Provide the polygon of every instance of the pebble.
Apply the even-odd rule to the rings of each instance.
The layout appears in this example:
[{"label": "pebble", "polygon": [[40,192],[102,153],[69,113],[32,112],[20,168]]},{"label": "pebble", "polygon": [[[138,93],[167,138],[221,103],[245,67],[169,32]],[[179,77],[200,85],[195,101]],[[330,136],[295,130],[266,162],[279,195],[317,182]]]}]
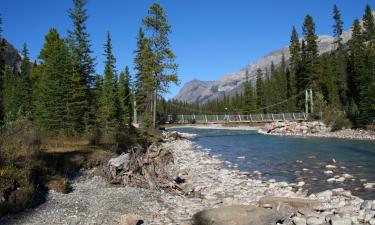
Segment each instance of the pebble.
[{"label": "pebble", "polygon": [[331,224],[334,225],[352,225],[352,221],[351,219],[346,217],[342,218],[338,217],[334,217],[333,219],[332,217]]},{"label": "pebble", "polygon": [[328,165],[324,166],[328,169],[332,169],[337,167],[334,165]]}]

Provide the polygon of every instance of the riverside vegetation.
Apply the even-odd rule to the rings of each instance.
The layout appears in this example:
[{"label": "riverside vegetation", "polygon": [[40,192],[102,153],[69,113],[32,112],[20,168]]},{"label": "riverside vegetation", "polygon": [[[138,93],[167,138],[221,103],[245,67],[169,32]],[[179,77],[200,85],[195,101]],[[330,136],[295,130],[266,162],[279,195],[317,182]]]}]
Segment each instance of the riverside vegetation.
[{"label": "riverside vegetation", "polygon": [[[271,67],[269,76],[264,80],[259,70],[255,91],[249,81],[245,85],[245,93],[234,98],[226,98],[202,106],[166,101],[158,96],[168,91],[170,83],[178,84],[177,69],[174,52],[170,49],[168,35],[172,31],[163,8],[155,2],[151,5],[138,33],[134,62],[136,73],[132,79],[127,66],[122,73],[117,71],[110,32],[104,45],[105,67],[103,75],[96,75],[95,62],[86,25],[88,17],[85,7],[87,0],[73,0],[73,7],[67,11],[73,26],[63,38],[55,28],[50,28],[37,60],[31,61],[26,43],[22,51],[22,58],[18,65],[6,63],[5,54],[6,42],[0,30],[0,120],[1,124],[0,147],[0,215],[17,212],[45,201],[47,189],[66,193],[77,187],[78,194],[84,194],[88,184],[71,183],[69,178],[79,175],[82,168],[104,167],[103,176],[110,178],[112,183],[128,184],[133,186],[157,190],[165,194],[152,199],[156,206],[147,219],[154,222],[160,214],[166,215],[165,208],[173,208],[172,215],[159,219],[159,223],[182,222],[199,210],[209,207],[221,206],[221,195],[227,187],[233,188],[230,192],[234,199],[227,198],[227,203],[234,203],[241,198],[242,187],[246,187],[244,194],[251,194],[242,203],[254,203],[261,196],[282,191],[289,196],[301,197],[306,195],[300,190],[292,191],[295,185],[266,183],[246,178],[248,174],[218,170],[219,161],[212,161],[205,152],[193,153],[191,141],[177,141],[179,134],[172,137],[166,133],[163,138],[155,129],[158,123],[165,120],[166,115],[179,113],[182,107],[201,110],[220,110],[226,106],[247,111],[262,111],[265,106],[278,100],[279,93],[287,93],[287,99],[310,87],[314,89],[317,106],[326,111],[326,115],[334,115],[336,110],[347,110],[345,120],[362,127],[370,125],[375,117],[374,100],[374,82],[375,23],[370,7],[366,6],[363,27],[357,19],[353,27],[352,40],[347,44],[341,43],[342,23],[337,7],[334,8],[335,32],[337,39],[337,49],[332,53],[319,56],[316,47],[315,25],[311,16],[306,16],[303,28],[304,38],[300,43],[294,28],[290,49],[292,58],[288,66],[285,60],[280,68]],[[365,202],[342,190],[322,195],[329,197],[330,208],[318,209],[319,215],[312,215],[320,220],[335,220],[330,215],[344,203],[354,206],[352,219],[373,223],[374,202]],[[169,167],[174,157],[178,161],[174,166],[193,167],[192,179],[207,170],[202,182],[196,180],[195,187],[189,187],[184,171]],[[296,100],[273,110],[301,110],[302,98],[291,98]],[[34,224],[48,223],[61,219],[65,212],[57,210],[57,214],[47,210],[47,220]],[[282,214],[272,214],[277,221],[301,217],[301,213],[293,216]],[[121,169],[112,167],[117,154],[126,153],[118,157],[128,158],[120,162]],[[98,213],[94,217],[108,224],[117,224],[118,218],[99,218]],[[58,201],[70,197],[51,191],[51,198]],[[103,179],[90,175],[88,179],[103,185]],[[165,207],[157,208],[160,197],[168,203]],[[133,121],[133,110],[138,111],[138,121]],[[141,128],[133,128],[133,122],[140,122]],[[176,194],[182,198],[181,202],[174,203]],[[182,145],[175,153],[169,148]],[[74,223],[78,221],[65,218],[67,223]],[[214,187],[218,188],[215,193],[208,191]],[[182,172],[179,176],[171,176],[177,172]],[[185,194],[194,198],[183,198]],[[147,194],[141,197],[147,200]],[[314,200],[320,197],[310,196]],[[168,142],[162,143],[164,137]],[[111,190],[117,189],[110,185]]]},{"label": "riverside vegetation", "polygon": [[[86,25],[88,18],[86,8],[87,0],[73,0],[73,6],[67,11],[72,24],[67,37],[62,37],[56,28],[51,28],[45,37],[44,44],[36,61],[31,61],[26,43],[22,51],[22,57],[17,57],[16,62],[9,63],[7,51],[10,44],[2,35],[2,21],[0,17],[0,123],[1,127],[0,144],[0,215],[16,212],[43,202],[45,189],[55,189],[66,193],[70,190],[68,178],[83,168],[90,168],[101,165],[113,155],[130,151],[135,148],[145,149],[152,141],[153,133],[150,129],[156,126],[156,100],[158,95],[166,91],[171,82],[178,83],[176,72],[178,66],[174,62],[175,56],[169,48],[168,35],[171,29],[163,9],[159,4],[155,3],[151,5],[139,31],[135,53],[134,63],[137,74],[132,78],[126,65],[124,72],[118,72],[115,65],[116,59],[114,55],[110,32],[106,34],[107,39],[104,45],[105,67],[102,75],[96,75],[95,66],[95,58],[91,49],[90,38]],[[143,125],[141,129],[136,129],[132,126],[134,109],[137,111]],[[137,108],[132,104],[137,101]]]}]

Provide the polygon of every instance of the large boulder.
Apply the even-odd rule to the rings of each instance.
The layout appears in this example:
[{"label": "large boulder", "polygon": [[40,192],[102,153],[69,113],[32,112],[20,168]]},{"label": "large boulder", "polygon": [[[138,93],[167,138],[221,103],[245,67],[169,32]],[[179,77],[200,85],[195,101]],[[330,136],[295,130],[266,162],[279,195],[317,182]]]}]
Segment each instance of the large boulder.
[{"label": "large boulder", "polygon": [[193,216],[194,225],[269,225],[274,224],[281,219],[279,215],[276,210],[270,209],[259,208],[254,206],[247,206],[242,205],[238,206],[230,206],[221,208],[209,209],[199,212]]}]

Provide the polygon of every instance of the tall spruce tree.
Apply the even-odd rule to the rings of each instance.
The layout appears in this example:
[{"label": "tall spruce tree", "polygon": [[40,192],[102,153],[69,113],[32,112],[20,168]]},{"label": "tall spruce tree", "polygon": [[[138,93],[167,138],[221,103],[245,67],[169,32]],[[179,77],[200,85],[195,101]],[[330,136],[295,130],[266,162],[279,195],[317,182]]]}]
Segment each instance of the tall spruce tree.
[{"label": "tall spruce tree", "polygon": [[138,32],[137,43],[137,50],[133,52],[136,54],[134,61],[135,67],[137,71],[135,78],[135,83],[134,87],[138,110],[142,115],[146,119],[152,117],[152,99],[154,87],[156,86],[155,82],[154,71],[154,55],[151,49],[150,40],[146,38],[142,29],[140,28]]},{"label": "tall spruce tree", "polygon": [[[73,92],[75,95],[76,102],[72,102],[76,110],[74,110],[77,115],[76,121],[81,130],[89,125],[93,123],[93,116],[96,112],[90,112],[90,107],[88,106],[96,103],[89,101],[93,99],[90,92],[90,88],[94,85],[95,59],[91,56],[92,52],[86,25],[88,17],[85,7],[88,1],[84,0],[73,0],[73,8],[69,9],[68,13],[73,25],[73,29],[68,31],[69,35],[69,41],[71,48],[71,54],[75,84]],[[82,110],[77,110],[79,108]]]},{"label": "tall spruce tree", "polygon": [[[288,76],[288,85],[289,83],[288,93],[289,99],[292,95],[293,96],[302,91],[303,88],[299,81],[301,81],[301,45],[298,37],[298,33],[293,25],[290,41],[289,51],[290,53],[290,72]],[[291,111],[295,111],[297,104],[296,100],[294,97],[290,102],[290,106],[289,106]],[[301,99],[296,99],[299,100]]]},{"label": "tall spruce tree", "polygon": [[320,88],[318,89],[322,90],[322,93],[324,97],[325,102],[327,102],[330,106],[334,108],[339,109],[339,104],[340,102],[338,98],[337,85],[336,79],[334,71],[333,64],[330,57],[327,55],[323,55],[325,56],[322,56],[320,60],[321,60],[319,69],[320,81]]},{"label": "tall spruce tree", "polygon": [[304,54],[302,63],[305,71],[302,90],[309,88],[313,88],[315,92],[316,91],[321,91],[317,88],[319,87],[318,82],[318,71],[317,71],[319,64],[318,49],[317,40],[318,38],[315,32],[315,24],[312,17],[308,14],[305,18],[302,30],[303,30],[304,39],[305,43],[305,47],[303,50],[302,54]]},{"label": "tall spruce tree", "polygon": [[336,43],[337,43],[339,48],[341,48],[342,43],[342,39],[341,37],[343,30],[343,22],[341,19],[341,14],[336,4],[334,4],[333,9],[333,17],[334,21],[333,30],[334,36],[336,39]]},{"label": "tall spruce tree", "polygon": [[362,80],[361,84],[360,99],[358,107],[360,115],[359,120],[361,124],[368,124],[375,121],[375,93],[373,89],[375,86],[375,20],[371,8],[367,4],[363,18],[363,36],[365,43],[366,48],[365,55],[365,62],[364,60],[365,67],[365,71],[362,76],[361,80]]},{"label": "tall spruce tree", "polygon": [[255,111],[256,109],[256,98],[254,90],[251,82],[249,79],[249,74],[247,69],[246,71],[246,81],[244,84],[244,104],[242,108],[243,111],[249,113],[251,113]]},{"label": "tall spruce tree", "polygon": [[118,119],[118,99],[116,87],[117,78],[115,64],[116,60],[113,54],[110,34],[108,31],[107,36],[107,40],[104,46],[105,65],[104,76],[103,84],[101,89],[100,108],[101,122],[102,126],[106,132],[114,131],[117,125]]},{"label": "tall spruce tree", "polygon": [[[348,85],[347,70],[347,56],[346,52],[343,48],[343,45],[341,36],[343,32],[343,22],[341,18],[341,14],[337,6],[338,5],[334,5],[333,10],[333,17],[334,21],[333,30],[334,37],[336,38],[336,49],[334,52],[334,61],[335,77],[337,77],[336,81],[338,86],[338,94],[340,98],[340,102],[336,102],[334,99],[335,105],[336,103],[336,108],[340,107],[341,109],[340,103],[345,107],[348,103],[348,90],[347,83]],[[333,102],[328,101],[329,104]],[[326,63],[328,61],[322,61]],[[331,78],[326,78],[329,79]]]},{"label": "tall spruce tree", "polygon": [[365,12],[365,13],[362,19],[363,21],[363,33],[364,39],[365,41],[370,43],[373,46],[375,46],[375,22],[370,5],[366,5]]},{"label": "tall spruce tree", "polygon": [[153,71],[156,84],[154,88],[153,101],[153,126],[155,129],[156,123],[157,98],[159,92],[162,93],[167,92],[171,83],[178,84],[177,70],[178,66],[175,62],[175,56],[170,47],[168,36],[171,32],[171,28],[167,20],[166,14],[161,6],[157,3],[153,3],[150,7],[148,11],[148,15],[143,19],[143,23],[147,30],[150,34],[150,43],[151,47],[154,57],[154,62]]},{"label": "tall spruce tree", "polygon": [[66,131],[70,129],[69,126],[70,122],[67,117],[68,113],[67,105],[69,102],[69,78],[71,74],[70,57],[69,50],[65,40],[60,37],[56,29],[52,28],[46,36],[44,45],[39,57],[41,61],[40,65],[34,71],[35,86],[33,86],[33,94],[34,116],[35,122],[42,127],[55,131],[63,130]]},{"label": "tall spruce tree", "polygon": [[132,95],[130,85],[131,76],[129,70],[129,69],[126,65],[125,71],[120,74],[118,89],[118,93],[120,106],[121,116],[121,121],[125,126],[129,126],[130,128],[132,121],[132,102],[131,104]]},{"label": "tall spruce tree", "polygon": [[32,91],[31,74],[32,64],[29,57],[29,51],[27,47],[26,42],[23,47],[22,54],[23,57],[21,63],[21,71],[19,79],[20,79],[19,83],[20,83],[19,93],[20,97],[20,111],[23,117],[24,116],[30,116],[31,114],[31,101]]},{"label": "tall spruce tree", "polygon": [[[257,109],[259,109],[263,108],[265,106],[265,98],[264,100],[265,94],[264,85],[262,75],[262,70],[260,69],[257,70],[256,81],[256,95]],[[263,111],[258,111],[258,113],[262,113],[264,112],[263,109],[261,110]]]}]

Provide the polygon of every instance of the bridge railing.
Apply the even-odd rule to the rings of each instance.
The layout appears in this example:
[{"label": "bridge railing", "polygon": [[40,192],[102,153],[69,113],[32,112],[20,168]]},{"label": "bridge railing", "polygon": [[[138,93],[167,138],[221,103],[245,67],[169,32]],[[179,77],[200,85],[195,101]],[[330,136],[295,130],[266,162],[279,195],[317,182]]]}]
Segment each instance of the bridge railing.
[{"label": "bridge railing", "polygon": [[261,122],[284,121],[300,121],[307,120],[310,114],[302,113],[283,113],[275,114],[269,113],[267,114],[233,114],[227,115],[223,114],[219,115],[208,115],[204,114],[194,115],[177,115],[177,121],[174,122],[183,123],[190,123],[194,121],[198,123],[202,123],[227,122]]}]

